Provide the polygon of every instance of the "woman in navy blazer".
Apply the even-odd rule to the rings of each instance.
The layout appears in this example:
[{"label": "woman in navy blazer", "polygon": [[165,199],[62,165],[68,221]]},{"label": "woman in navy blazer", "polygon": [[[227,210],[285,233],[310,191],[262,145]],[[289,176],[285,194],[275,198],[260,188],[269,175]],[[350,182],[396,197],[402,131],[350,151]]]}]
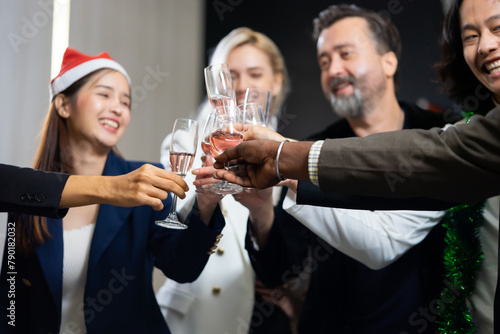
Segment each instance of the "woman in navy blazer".
[{"label": "woman in navy blazer", "polygon": [[[167,216],[171,203],[170,195],[163,201],[164,209],[158,212],[147,206],[125,208],[102,204],[70,209],[64,220],[25,216],[16,221],[15,261],[7,256],[12,254],[12,243],[7,243],[0,285],[2,317],[5,328],[0,332],[31,333],[170,333],[155,299],[152,283],[153,266],[158,267],[169,277],[180,282],[190,282],[198,277],[221,236],[224,220],[214,196],[199,196],[186,220],[189,225],[188,230],[170,230],[155,225],[154,220]],[[69,48],[63,58],[61,72],[51,83],[53,99],[47,120],[44,135],[35,164],[37,169],[77,174],[123,175],[138,168],[146,162],[126,161],[117,154],[114,148],[130,120],[130,82],[126,71],[106,53],[91,57]]]}]

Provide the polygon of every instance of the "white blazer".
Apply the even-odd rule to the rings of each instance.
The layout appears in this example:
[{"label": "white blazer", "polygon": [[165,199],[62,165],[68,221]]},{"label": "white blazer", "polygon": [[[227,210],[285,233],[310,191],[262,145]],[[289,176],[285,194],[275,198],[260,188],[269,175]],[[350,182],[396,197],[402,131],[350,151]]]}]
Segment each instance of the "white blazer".
[{"label": "white blazer", "polygon": [[244,244],[248,214],[248,210],[230,196],[226,196],[221,202],[222,208],[226,221],[226,226],[223,231],[223,235],[214,254],[211,255],[199,278],[191,283],[181,284],[167,278],[166,281],[157,293],[157,299],[170,330],[173,334],[226,333],[248,333],[254,302],[254,287],[255,277]]},{"label": "white blazer", "polygon": [[[156,297],[170,329],[173,334],[224,333],[248,333],[254,305],[255,281],[255,275],[245,248],[245,239],[249,214],[248,209],[235,200],[232,195],[227,195],[220,202],[221,208],[226,221],[226,225],[216,251],[210,257],[201,275],[195,282],[183,284],[178,283],[168,278],[158,291]],[[185,179],[191,189],[183,200],[178,200],[178,211],[181,217],[185,217],[195,199],[194,187],[192,183],[196,177],[189,172]],[[165,168],[169,169],[169,146],[172,135],[168,135],[162,143],[161,160]],[[197,118],[199,122],[200,139],[209,109],[206,105]],[[202,167],[201,157],[203,153],[199,144],[192,169]],[[273,192],[279,195],[280,187]]]}]

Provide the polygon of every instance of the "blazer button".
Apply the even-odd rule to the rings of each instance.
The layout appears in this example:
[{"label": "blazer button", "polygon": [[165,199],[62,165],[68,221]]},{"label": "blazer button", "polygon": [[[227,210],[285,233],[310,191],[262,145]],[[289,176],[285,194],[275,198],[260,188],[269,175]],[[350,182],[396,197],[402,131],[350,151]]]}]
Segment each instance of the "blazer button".
[{"label": "blazer button", "polygon": [[220,256],[224,254],[224,250],[225,251],[223,247],[218,247],[217,252],[216,251],[217,255],[221,255]]},{"label": "blazer button", "polygon": [[28,279],[24,278],[22,278],[22,282],[23,282],[25,286],[30,287],[31,287],[32,284],[31,283]]},{"label": "blazer button", "polygon": [[35,201],[35,196],[31,194],[28,194],[28,201],[33,202]]},{"label": "blazer button", "polygon": [[28,194],[24,193],[25,194],[22,194],[20,198],[22,202],[23,201],[24,202],[28,200]]},{"label": "blazer button", "polygon": [[45,196],[42,194],[37,195],[35,197],[36,201],[40,203],[41,202],[45,199]]},{"label": "blazer button", "polygon": [[212,294],[215,296],[218,296],[219,295],[221,291],[221,287],[219,286],[214,286],[212,290]]}]

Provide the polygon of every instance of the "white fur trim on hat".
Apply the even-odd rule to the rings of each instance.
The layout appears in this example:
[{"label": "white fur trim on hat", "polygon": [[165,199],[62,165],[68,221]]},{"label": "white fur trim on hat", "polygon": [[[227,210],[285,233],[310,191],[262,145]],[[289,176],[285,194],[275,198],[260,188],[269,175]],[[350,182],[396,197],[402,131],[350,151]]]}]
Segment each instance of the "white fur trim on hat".
[{"label": "white fur trim on hat", "polygon": [[131,84],[131,80],[124,68],[120,64],[113,60],[104,58],[100,58],[87,61],[70,69],[54,79],[50,85],[49,89],[50,91],[50,101],[52,101],[55,96],[60,93],[66,89],[74,83],[88,74],[92,72],[100,69],[107,68],[115,70],[123,74],[126,78],[130,86]]}]

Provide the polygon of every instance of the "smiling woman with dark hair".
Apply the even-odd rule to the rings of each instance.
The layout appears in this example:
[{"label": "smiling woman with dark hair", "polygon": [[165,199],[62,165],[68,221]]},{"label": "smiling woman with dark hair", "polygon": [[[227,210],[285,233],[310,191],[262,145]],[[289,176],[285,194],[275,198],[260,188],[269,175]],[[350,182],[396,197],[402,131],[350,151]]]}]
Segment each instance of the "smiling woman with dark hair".
[{"label": "smiling woman with dark hair", "polygon": [[[9,326],[1,333],[108,333],[116,331],[126,333],[170,333],[156,302],[152,285],[153,266],[158,267],[171,277],[181,282],[190,282],[197,278],[209,257],[211,247],[218,242],[224,223],[217,201],[200,200],[195,203],[186,219],[190,228],[184,231],[165,229],[156,225],[154,220],[166,217],[173,198],[169,194],[161,211],[155,211],[149,206],[125,208],[108,205],[89,205],[71,208],[63,219],[49,219],[38,216],[20,216],[16,224],[16,288],[15,301],[7,292],[7,268],[3,265],[0,300],[4,324],[8,306],[15,302],[16,327]],[[52,100],[35,163],[37,169],[80,175],[120,176],[141,167],[145,162],[124,160],[114,148],[130,123],[130,80],[124,68],[106,53],[91,57],[69,47],[65,52],[60,74],[50,82]],[[175,189],[176,178],[173,173],[165,171]]]}]

